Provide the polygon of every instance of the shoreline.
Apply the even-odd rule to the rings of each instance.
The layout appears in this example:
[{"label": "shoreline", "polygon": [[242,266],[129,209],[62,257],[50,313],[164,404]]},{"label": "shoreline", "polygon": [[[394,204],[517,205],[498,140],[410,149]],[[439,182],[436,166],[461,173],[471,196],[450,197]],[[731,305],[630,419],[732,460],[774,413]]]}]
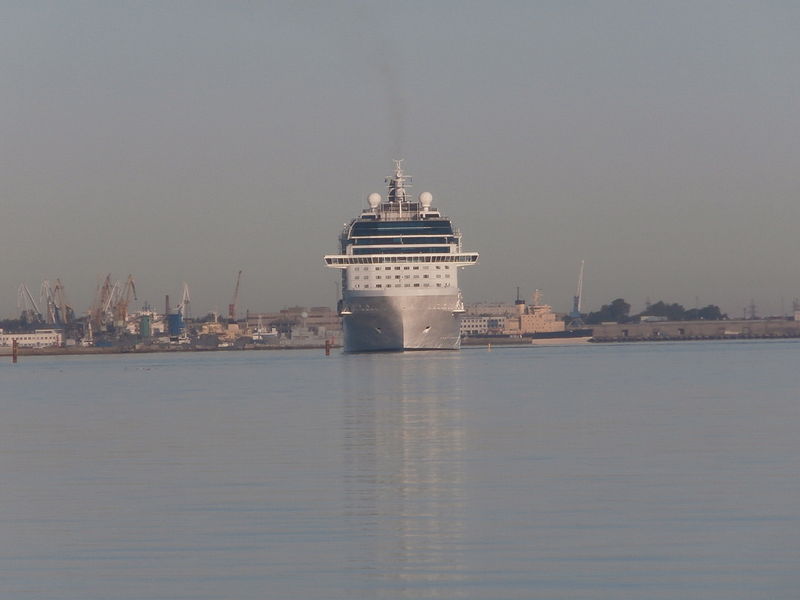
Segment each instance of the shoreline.
[{"label": "shoreline", "polygon": [[[214,348],[192,347],[149,346],[136,348],[106,347],[68,347],[18,348],[17,356],[73,356],[119,354],[181,353],[186,352],[224,352],[257,351],[306,350],[315,349],[324,350],[327,346],[323,344],[305,344],[277,346],[255,346]],[[0,347],[0,357],[12,357],[12,347]],[[330,349],[341,348],[341,345],[331,345]]]},{"label": "shoreline", "polygon": [[[550,346],[584,344],[622,344],[652,342],[732,341],[739,340],[777,340],[800,339],[800,331],[784,331],[782,332],[746,333],[713,335],[675,336],[666,335],[642,336],[574,336],[534,338],[528,337],[462,337],[461,348]],[[17,356],[77,356],[96,355],[210,352],[271,351],[311,350],[342,349],[341,344],[314,343],[310,344],[232,347],[213,348],[209,347],[162,346],[118,347],[88,347],[76,346],[68,347],[18,348]],[[12,358],[12,347],[0,347],[0,358]]]}]

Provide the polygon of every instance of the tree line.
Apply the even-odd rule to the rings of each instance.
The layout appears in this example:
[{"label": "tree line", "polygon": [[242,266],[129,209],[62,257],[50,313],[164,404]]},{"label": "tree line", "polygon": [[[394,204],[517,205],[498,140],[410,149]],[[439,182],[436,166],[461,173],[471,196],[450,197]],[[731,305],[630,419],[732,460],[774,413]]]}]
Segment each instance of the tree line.
[{"label": "tree line", "polygon": [[602,306],[600,310],[588,314],[585,320],[587,324],[598,324],[604,322],[628,323],[637,321],[644,317],[664,317],[670,321],[713,320],[719,320],[728,319],[728,315],[721,312],[720,308],[715,305],[708,305],[702,308],[687,309],[678,303],[667,303],[662,300],[650,305],[641,313],[634,315],[630,314],[631,305],[621,298],[617,298],[610,303]]}]

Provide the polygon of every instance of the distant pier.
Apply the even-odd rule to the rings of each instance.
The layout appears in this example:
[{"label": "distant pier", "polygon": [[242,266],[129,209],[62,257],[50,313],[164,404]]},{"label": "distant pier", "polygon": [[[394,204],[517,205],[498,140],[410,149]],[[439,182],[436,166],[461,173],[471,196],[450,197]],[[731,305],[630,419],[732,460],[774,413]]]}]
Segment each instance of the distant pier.
[{"label": "distant pier", "polygon": [[592,326],[592,341],[597,342],[677,341],[691,341],[725,339],[772,339],[800,337],[800,321],[781,319],[764,319],[759,320],[675,321],[664,321],[620,324],[609,323]]}]

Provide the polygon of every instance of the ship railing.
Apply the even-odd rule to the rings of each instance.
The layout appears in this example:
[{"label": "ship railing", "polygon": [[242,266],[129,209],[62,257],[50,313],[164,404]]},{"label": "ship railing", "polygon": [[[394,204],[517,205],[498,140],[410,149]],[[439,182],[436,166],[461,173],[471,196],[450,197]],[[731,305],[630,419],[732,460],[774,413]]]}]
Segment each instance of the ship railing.
[{"label": "ship railing", "polygon": [[387,221],[412,219],[420,217],[420,204],[415,202],[408,202],[403,201],[399,202],[382,203],[378,212],[382,219]]},{"label": "ship railing", "polygon": [[363,264],[396,263],[450,263],[456,266],[468,266],[478,263],[479,253],[438,254],[432,253],[430,254],[402,254],[392,255],[388,254],[374,255],[350,255],[346,254],[332,255],[326,255],[324,259],[327,267],[344,269],[350,265]]}]

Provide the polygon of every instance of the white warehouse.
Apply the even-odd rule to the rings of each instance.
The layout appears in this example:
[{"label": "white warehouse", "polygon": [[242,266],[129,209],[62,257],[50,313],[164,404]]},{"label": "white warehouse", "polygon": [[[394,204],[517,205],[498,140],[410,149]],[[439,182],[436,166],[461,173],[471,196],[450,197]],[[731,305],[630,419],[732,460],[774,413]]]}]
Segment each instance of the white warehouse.
[{"label": "white warehouse", "polygon": [[56,346],[61,346],[63,343],[63,336],[62,331],[54,329],[41,329],[34,332],[18,333],[6,333],[0,328],[0,347],[8,347],[12,346],[14,340],[17,340],[18,347],[37,348]]}]

